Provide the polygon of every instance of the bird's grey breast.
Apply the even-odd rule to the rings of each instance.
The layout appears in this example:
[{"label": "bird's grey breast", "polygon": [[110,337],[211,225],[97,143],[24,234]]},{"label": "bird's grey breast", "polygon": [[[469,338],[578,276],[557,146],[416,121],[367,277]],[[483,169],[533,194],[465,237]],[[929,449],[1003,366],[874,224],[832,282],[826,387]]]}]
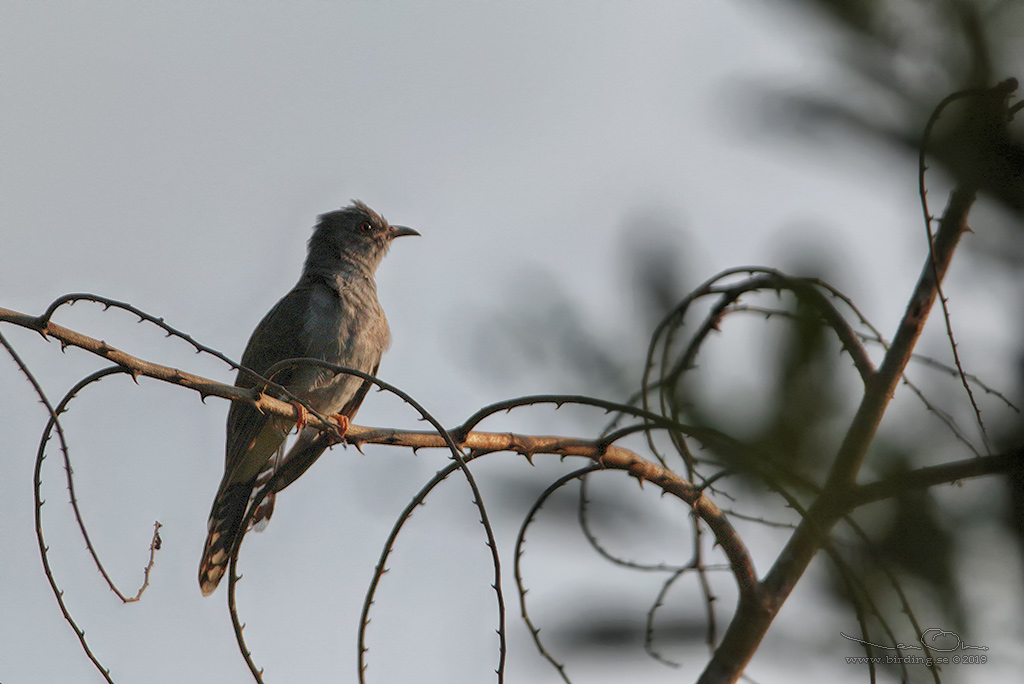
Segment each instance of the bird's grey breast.
[{"label": "bird's grey breast", "polygon": [[[340,278],[328,283],[318,283],[312,291],[303,323],[303,330],[308,356],[367,373],[373,372],[390,340],[390,332],[386,318],[377,298],[374,282],[363,279]],[[320,371],[306,376],[302,383],[315,407],[320,411],[337,412],[352,396],[363,380],[354,376]]]}]

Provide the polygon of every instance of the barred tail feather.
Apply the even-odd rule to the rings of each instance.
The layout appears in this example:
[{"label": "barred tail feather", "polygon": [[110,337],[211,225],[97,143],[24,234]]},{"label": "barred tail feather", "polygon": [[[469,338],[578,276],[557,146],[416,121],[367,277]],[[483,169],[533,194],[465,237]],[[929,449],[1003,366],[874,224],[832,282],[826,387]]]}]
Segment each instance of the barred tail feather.
[{"label": "barred tail feather", "polygon": [[226,570],[232,554],[243,531],[241,524],[248,506],[253,486],[253,482],[242,482],[229,485],[218,494],[213,506],[208,525],[208,535],[199,569],[199,582],[203,596],[208,596],[215,590]]},{"label": "barred tail feather", "polygon": [[[249,501],[257,499],[267,488],[269,482],[274,479],[284,458],[285,445],[283,441],[281,445],[270,458],[254,480],[252,494]],[[275,487],[273,490],[269,490],[255,509],[248,528],[258,532],[265,529],[273,512],[276,496],[279,487]]]},{"label": "barred tail feather", "polygon": [[[273,512],[276,496],[276,492],[270,491],[263,499],[253,512],[253,516],[250,522],[249,529],[258,532],[262,532],[266,527]],[[258,496],[259,490],[254,491],[254,498]]]}]

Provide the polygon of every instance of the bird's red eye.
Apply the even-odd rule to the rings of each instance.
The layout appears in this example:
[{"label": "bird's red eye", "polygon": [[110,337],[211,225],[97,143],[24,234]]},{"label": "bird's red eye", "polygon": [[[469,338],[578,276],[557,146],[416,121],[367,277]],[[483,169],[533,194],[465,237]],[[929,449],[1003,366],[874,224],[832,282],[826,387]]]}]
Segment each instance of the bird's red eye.
[{"label": "bird's red eye", "polygon": [[368,232],[371,230],[371,226],[369,222],[364,222],[360,224],[360,231],[364,232]]}]

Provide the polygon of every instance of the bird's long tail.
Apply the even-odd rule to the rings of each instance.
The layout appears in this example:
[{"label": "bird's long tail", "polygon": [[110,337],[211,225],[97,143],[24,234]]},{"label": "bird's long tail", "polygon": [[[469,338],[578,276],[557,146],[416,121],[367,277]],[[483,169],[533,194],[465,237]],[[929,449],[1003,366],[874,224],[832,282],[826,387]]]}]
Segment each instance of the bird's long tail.
[{"label": "bird's long tail", "polygon": [[222,486],[214,502],[208,525],[208,534],[199,568],[199,582],[203,596],[208,596],[215,590],[226,570],[232,554],[242,533],[242,521],[248,506],[253,486],[253,482],[240,482]]}]

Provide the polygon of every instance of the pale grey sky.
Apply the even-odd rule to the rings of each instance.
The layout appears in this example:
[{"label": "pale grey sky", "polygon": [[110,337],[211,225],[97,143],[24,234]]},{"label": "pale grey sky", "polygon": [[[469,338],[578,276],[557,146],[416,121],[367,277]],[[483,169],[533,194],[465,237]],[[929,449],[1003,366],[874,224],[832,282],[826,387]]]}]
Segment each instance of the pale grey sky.
[{"label": "pale grey sky", "polygon": [[[360,198],[395,222],[417,227],[424,237],[395,244],[377,278],[395,338],[380,375],[409,392],[447,424],[457,423],[483,403],[521,394],[564,390],[527,375],[497,387],[480,367],[481,326],[506,311],[526,273],[547,272],[591,315],[610,323],[632,302],[619,275],[625,223],[640,213],[680,226],[692,283],[740,263],[783,265],[794,238],[805,235],[842,257],[838,276],[884,330],[890,330],[903,305],[886,293],[909,291],[922,250],[912,161],[854,156],[839,163],[809,148],[774,141],[769,129],[757,127],[755,83],[813,88],[829,75],[822,54],[792,16],[776,16],[756,2],[666,2],[543,2],[3,3],[0,16],[0,305],[35,314],[63,292],[91,292],[130,302],[236,358],[259,317],[296,281],[315,215]],[[90,564],[70,517],[57,452],[52,448],[44,467],[45,517],[55,572],[93,648],[118,682],[251,681],[235,646],[223,590],[201,598],[195,576],[210,503],[221,474],[224,405],[142,380],[140,388],[117,378],[88,391],[67,416],[78,490],[95,541],[115,578],[131,587],[141,574],[153,519],[165,525],[152,585],[140,604],[120,606]],[[358,608],[387,531],[403,505],[445,458],[368,448],[366,456],[337,448],[282,497],[269,530],[246,541],[238,601],[252,649],[271,682],[354,681]],[[371,628],[370,681],[491,682],[497,646],[488,559],[464,482],[453,481],[412,522],[390,564]],[[0,482],[0,683],[99,681],[50,595],[35,548],[31,496],[32,453],[46,417],[9,360],[0,360],[0,416],[5,465]],[[122,315],[80,303],[57,320],[149,359],[228,381],[228,370]],[[538,569],[537,601],[555,608],[582,576],[645,611],[653,592],[621,589],[634,579],[607,573],[598,559],[581,555]],[[55,400],[95,362],[12,330],[9,334]],[[683,674],[638,656],[624,663],[568,661],[577,681],[622,681],[625,669],[648,682],[687,680],[702,667],[703,651],[667,652],[687,659]],[[807,604],[807,681],[865,674],[812,658],[838,643],[844,617]],[[507,681],[557,681],[528,641],[505,562],[511,650]],[[411,411],[381,394],[366,401],[358,422],[416,427]],[[791,681],[791,665],[766,648],[751,673],[758,681]],[[486,491],[501,492],[500,467],[480,467]],[[499,524],[504,556],[509,560],[517,520]],[[541,429],[514,416],[494,429]],[[565,543],[538,530],[538,549]],[[793,646],[773,633],[766,645]],[[545,432],[559,423],[539,418]]]}]

